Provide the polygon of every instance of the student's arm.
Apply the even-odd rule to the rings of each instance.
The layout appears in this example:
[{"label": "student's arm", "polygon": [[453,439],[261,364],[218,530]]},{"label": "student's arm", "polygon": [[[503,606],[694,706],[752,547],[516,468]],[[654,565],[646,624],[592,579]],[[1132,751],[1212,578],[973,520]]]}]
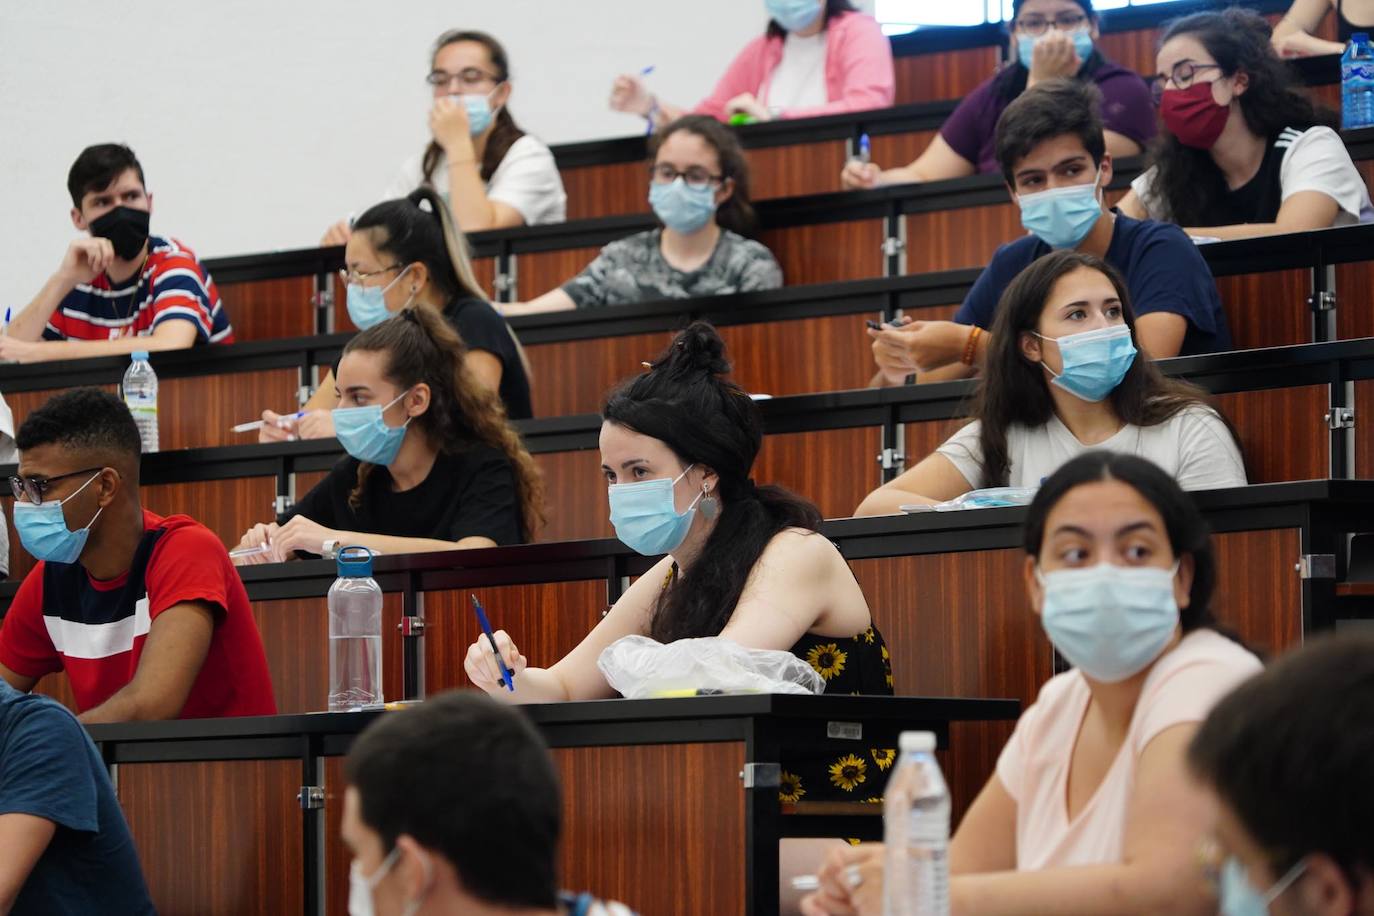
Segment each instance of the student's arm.
[{"label": "student's arm", "polygon": [[1106,129],[1104,136],[1107,152],[1111,154],[1114,160],[1138,155],[1143,151],[1142,147],[1138,142],[1123,134]]},{"label": "student's arm", "polygon": [[1003,871],[1014,871],[1016,867],[1016,830],[1017,804],[1003,784],[1000,777],[994,773],[982,789],[965,815],[950,845],[950,875],[970,874]]},{"label": "student's arm", "polygon": [[[291,414],[282,415],[270,410],[263,410],[261,417],[263,424],[258,431],[258,442],[271,442],[286,441],[293,436],[299,439],[329,438],[334,435],[331,411],[338,406],[339,399],[331,369],[301,410],[306,414],[299,419],[293,419]],[[281,425],[278,421],[282,421],[287,425]]]},{"label": "student's arm", "polygon": [[[316,523],[304,514],[296,514],[270,535],[276,562],[290,560],[296,550],[319,554],[325,540],[335,540],[341,544],[364,546],[388,555],[445,551],[459,549],[473,549],[496,546],[496,542],[488,537],[465,537],[455,541],[427,538],[389,536],[364,532],[335,530]],[[248,542],[245,534],[245,546],[251,546]]]},{"label": "student's arm", "polygon": [[197,325],[188,319],[164,320],[154,328],[151,335],[122,337],[111,340],[21,340],[17,338],[0,336],[0,359],[12,360],[22,363],[28,363],[116,355],[125,355],[138,351],[150,352],[186,349],[195,345],[198,335]]},{"label": "student's arm", "polygon": [[963,475],[945,455],[933,453],[892,481],[871,492],[855,510],[855,516],[867,516],[898,513],[903,504],[933,504],[952,499],[973,489]]},{"label": "student's arm", "polygon": [[436,99],[430,114],[430,127],[434,138],[444,150],[450,185],[450,200],[455,219],[464,233],[519,226],[524,225],[524,218],[514,207],[488,199],[486,185],[480,174],[480,165],[469,129],[469,122],[465,106],[448,98]]},{"label": "student's arm", "polygon": [[983,351],[980,339],[979,359],[976,359],[974,365],[968,365],[961,362],[957,362],[928,372],[917,372],[916,379],[917,384],[926,384],[947,381],[962,380],[975,377],[978,373]]},{"label": "student's arm", "polygon": [[[846,585],[853,580],[836,548],[828,539],[816,533],[788,530],[774,536],[753,567],[729,620],[719,635],[748,648],[787,651],[807,632],[821,622],[833,603],[830,599],[838,585]],[[856,600],[862,601],[861,591]]]},{"label": "student's arm", "polygon": [[25,693],[30,692],[37,682],[38,678],[22,675],[0,662],[0,676],[12,687],[16,690]]},{"label": "student's arm", "polygon": [[0,916],[5,916],[10,913],[32,870],[50,843],[57,827],[51,820],[24,813],[0,814],[0,849],[6,850],[6,855],[0,858]]},{"label": "student's arm", "polygon": [[90,237],[75,240],[70,243],[57,270],[44,285],[34,299],[21,311],[12,317],[8,333],[10,337],[28,341],[36,341],[40,339],[49,320],[63,298],[80,283],[89,281],[104,272],[114,260],[114,250],[111,242],[107,239]]},{"label": "student's arm", "polygon": [[577,305],[564,289],[560,287],[550,291],[534,299],[521,303],[493,303],[494,307],[503,315],[509,317],[513,316],[574,310]]},{"label": "student's arm", "polygon": [[1319,191],[1300,191],[1287,198],[1281,206],[1275,222],[1221,226],[1186,228],[1186,232],[1191,235],[1217,238],[1225,240],[1257,237],[1307,231],[1331,227],[1340,209],[1338,202],[1329,195]]},{"label": "student's arm", "polygon": [[1141,350],[1152,359],[1161,359],[1174,357],[1180,354],[1188,326],[1187,319],[1176,313],[1157,311],[1136,318],[1136,338]]},{"label": "student's arm", "polygon": [[503,365],[498,356],[486,350],[473,348],[469,350],[466,357],[466,362],[479,384],[491,391],[498,392],[500,387],[503,373]]},{"label": "student's arm", "polygon": [[873,163],[864,164],[854,161],[847,163],[842,172],[841,182],[844,189],[865,189],[885,185],[919,182],[930,182],[969,176],[976,174],[976,166],[951,148],[942,135],[937,134],[919,157],[908,165],[882,170]]},{"label": "student's arm", "polygon": [[185,601],[163,610],[153,620],[133,679],[100,705],[84,712],[79,718],[85,724],[171,719],[180,715],[208,652],[214,630],[216,609],[205,601]]},{"label": "student's arm", "polygon": [[1324,18],[1331,10],[1331,0],[1295,0],[1288,12],[1273,29],[1271,42],[1279,56],[1287,58],[1325,54],[1338,54],[1344,52],[1344,46],[1336,42],[1327,41],[1314,35]]}]

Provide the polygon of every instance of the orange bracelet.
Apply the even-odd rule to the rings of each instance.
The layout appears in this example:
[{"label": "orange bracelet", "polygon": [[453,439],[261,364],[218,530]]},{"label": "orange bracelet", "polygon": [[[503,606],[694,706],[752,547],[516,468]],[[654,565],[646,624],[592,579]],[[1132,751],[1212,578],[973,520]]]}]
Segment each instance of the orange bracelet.
[{"label": "orange bracelet", "polygon": [[966,342],[962,358],[962,362],[966,365],[973,366],[977,352],[977,340],[982,332],[982,328],[975,325],[971,329]]}]

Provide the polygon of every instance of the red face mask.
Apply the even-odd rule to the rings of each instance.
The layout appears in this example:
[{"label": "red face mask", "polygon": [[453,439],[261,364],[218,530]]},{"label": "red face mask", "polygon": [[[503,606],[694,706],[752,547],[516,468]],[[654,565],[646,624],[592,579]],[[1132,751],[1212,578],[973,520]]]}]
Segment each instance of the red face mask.
[{"label": "red face mask", "polygon": [[1166,89],[1162,94],[1160,106],[1161,117],[1167,129],[1185,146],[1207,151],[1214,145],[1226,126],[1230,112],[1230,105],[1217,105],[1212,94],[1212,83],[1195,82],[1186,89]]}]

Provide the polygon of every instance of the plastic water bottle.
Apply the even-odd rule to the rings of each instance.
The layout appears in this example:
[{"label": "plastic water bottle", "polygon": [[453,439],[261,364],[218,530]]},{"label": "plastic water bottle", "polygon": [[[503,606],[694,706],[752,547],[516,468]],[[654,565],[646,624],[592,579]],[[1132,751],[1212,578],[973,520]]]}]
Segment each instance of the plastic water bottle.
[{"label": "plastic water bottle", "polygon": [[158,379],[149,361],[149,354],[145,351],[136,351],[131,354],[131,363],[123,376],[122,387],[122,396],[133,417],[141,438],[143,453],[159,452],[157,395],[158,397]]},{"label": "plastic water bottle", "polygon": [[1352,129],[1374,126],[1374,47],[1367,32],[1354,33],[1341,58],[1342,94],[1342,129]]},{"label": "plastic water bottle", "polygon": [[949,916],[948,876],[948,847],[950,827],[950,795],[935,757],[936,739],[931,732],[903,732],[899,739],[900,758],[886,789],[884,801],[884,826],[887,857],[884,884],[884,916]]},{"label": "plastic water bottle", "polygon": [[364,546],[339,549],[337,556],[338,577],[328,592],[330,679],[328,706],[330,712],[348,711],[383,703],[382,669],[382,591],[372,576],[372,554]]}]

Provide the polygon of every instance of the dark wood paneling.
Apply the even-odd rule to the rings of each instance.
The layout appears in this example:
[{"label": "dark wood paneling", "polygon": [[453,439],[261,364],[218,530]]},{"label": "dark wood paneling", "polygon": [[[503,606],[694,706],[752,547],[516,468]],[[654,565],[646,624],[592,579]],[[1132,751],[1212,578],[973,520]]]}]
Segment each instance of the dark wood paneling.
[{"label": "dark wood paneling", "polygon": [[788,146],[751,149],[745,151],[749,164],[753,200],[759,200],[771,198],[796,196],[840,190],[839,175],[846,158],[846,144],[841,139]]},{"label": "dark wood paneling", "polygon": [[1362,479],[1374,478],[1374,423],[1363,422],[1364,418],[1374,417],[1374,381],[1366,380],[1354,382],[1355,416],[1359,419],[1354,426],[1355,448],[1356,452],[1354,470],[1355,476]]},{"label": "dark wood paneling", "polygon": [[786,285],[791,286],[878,277],[882,276],[884,259],[881,249],[884,233],[881,221],[870,221],[822,224],[770,230],[762,234],[761,240],[774,254],[782,268]]},{"label": "dark wood paneling", "polygon": [[1367,261],[1336,266],[1337,308],[1336,312],[1337,334],[1338,339],[1351,339],[1374,336],[1374,264]]},{"label": "dark wood paneling", "polygon": [[647,212],[648,175],[645,163],[637,160],[632,162],[621,162],[567,169],[560,172],[567,197],[567,219],[571,221],[612,215]]},{"label": "dark wood paneling", "polygon": [[962,98],[993,74],[998,66],[999,50],[995,46],[901,57],[894,60],[895,89],[895,105]]},{"label": "dark wood paneling", "polygon": [[1105,57],[1125,68],[1140,74],[1149,74],[1155,72],[1155,61],[1159,32],[1155,28],[1102,34],[1096,42],[1098,48]]},{"label": "dark wood paneling", "polygon": [[315,332],[314,277],[292,277],[282,279],[236,283],[218,284],[222,302],[232,323],[236,341],[267,340],[311,335]]},{"label": "dark wood paneling", "polygon": [[[303,471],[295,473],[295,492],[297,501],[303,499],[305,495],[327,476],[328,471]],[[272,506],[275,507],[275,501]]]},{"label": "dark wood paneling", "polygon": [[532,371],[532,399],[537,416],[548,417],[600,412],[605,396],[620,382],[643,371],[642,362],[654,360],[672,341],[672,333],[652,333],[531,345],[526,348]]},{"label": "dark wood paneling", "polygon": [[907,219],[907,273],[914,274],[958,268],[981,268],[986,266],[997,246],[1023,236],[1026,231],[1021,227],[1019,209],[1008,203],[913,214]]},{"label": "dark wood paneling", "polygon": [[212,530],[228,548],[236,545],[245,531],[254,524],[273,520],[276,489],[275,477],[252,477],[145,486],[140,489],[141,499],[145,508],[160,515],[184,514],[190,516]]},{"label": "dark wood paneling", "polygon": [[781,396],[865,387],[872,375],[871,349],[862,314],[756,324],[721,326],[719,330],[734,368],[733,378],[748,392]]},{"label": "dark wood paneling", "polygon": [[263,408],[279,410],[288,409],[295,403],[299,376],[296,369],[285,368],[214,376],[204,376],[163,379],[159,386],[159,428],[160,448],[165,451],[188,448],[244,444],[252,441],[252,434],[236,434],[231,431],[232,426],[259,417]]},{"label": "dark wood paneling", "polygon": [[1213,540],[1218,562],[1217,590],[1211,606],[1222,627],[1234,631],[1252,650],[1265,654],[1277,653],[1297,644],[1302,636],[1302,606],[1301,581],[1295,569],[1301,551],[1300,532],[1296,529],[1278,529],[1265,531],[1239,532],[1216,535]]},{"label": "dark wood paneling", "polygon": [[785,487],[815,503],[826,518],[850,517],[858,503],[881,482],[877,457],[880,450],[880,432],[876,427],[801,433],[779,434],[766,437],[752,476],[758,484],[770,483]]},{"label": "dark wood paneling", "polygon": [[301,913],[303,908],[301,811],[295,797],[301,784],[300,762],[271,760],[119,765],[117,790],[158,912],[166,916],[201,916],[209,914]]},{"label": "dark wood paneling", "polygon": [[922,131],[918,132],[878,135],[871,137],[871,160],[882,168],[887,169],[906,165],[916,160],[925,150],[938,131]]},{"label": "dark wood paneling", "polygon": [[1249,482],[1256,483],[1324,478],[1329,475],[1329,452],[1326,427],[1323,420],[1329,398],[1324,386],[1304,386],[1299,387],[1227,394],[1216,399],[1219,408],[1235,427],[1245,456]]},{"label": "dark wood paneling", "polygon": [[35,685],[33,692],[48,696],[61,703],[74,713],[80,712],[76,704],[69,680],[65,672],[60,672],[46,676]]},{"label": "dark wood paneling", "polygon": [[600,470],[601,462],[599,450],[593,449],[574,451],[536,454],[534,458],[544,476],[547,523],[537,539],[546,542],[587,538],[613,537],[614,532],[609,520],[609,511],[606,496],[606,481]]},{"label": "dark wood paneling", "polygon": [[514,258],[517,264],[517,296],[520,301],[527,301],[555,289],[581,272],[600,253],[598,247],[568,249],[546,252],[520,254]]},{"label": "dark wood paneling", "polygon": [[1216,283],[1228,320],[1235,349],[1250,349],[1304,343],[1311,341],[1310,313],[1306,301],[1310,291],[1310,279],[1307,271],[1290,270],[1256,274],[1235,275],[1218,278]]},{"label": "dark wood paneling", "polygon": [[480,286],[489,298],[495,299],[494,281],[496,265],[495,258],[491,257],[473,259],[472,264],[474,274]]}]

